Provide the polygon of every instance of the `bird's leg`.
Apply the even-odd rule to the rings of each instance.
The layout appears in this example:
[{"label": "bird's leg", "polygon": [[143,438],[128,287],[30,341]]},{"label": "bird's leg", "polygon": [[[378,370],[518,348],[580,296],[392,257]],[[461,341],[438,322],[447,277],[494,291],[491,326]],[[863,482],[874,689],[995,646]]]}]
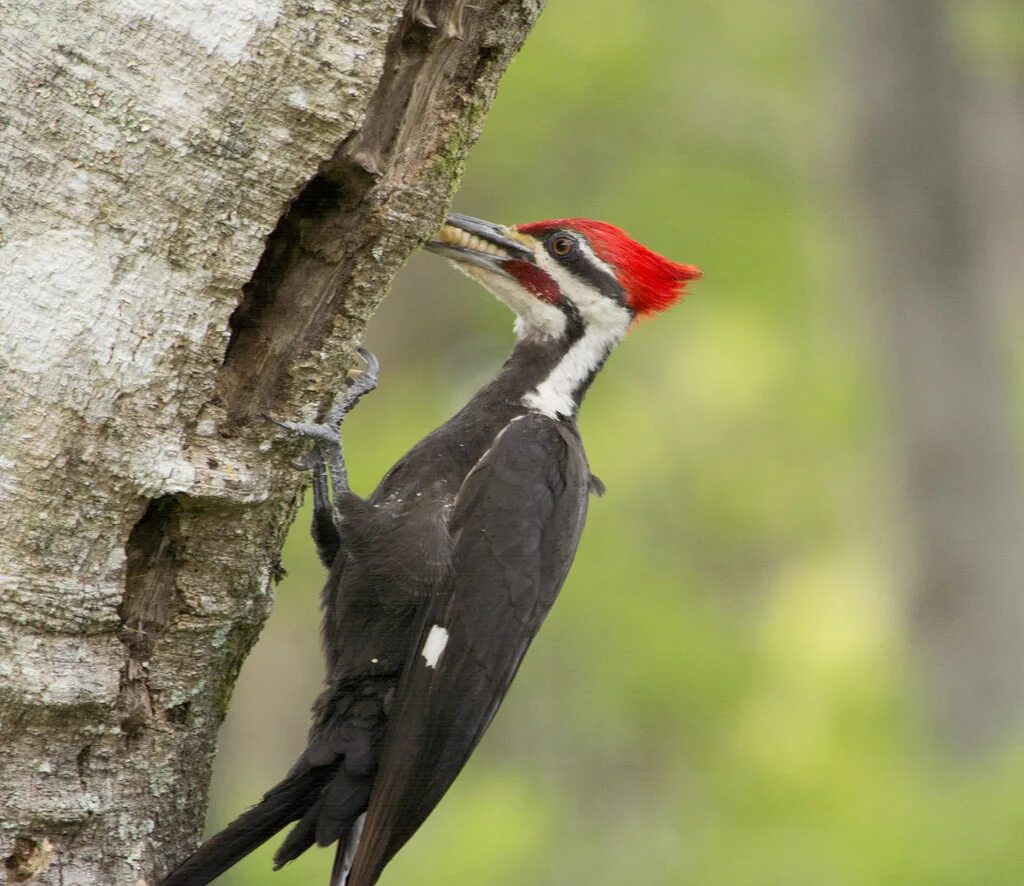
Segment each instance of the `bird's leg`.
[{"label": "bird's leg", "polygon": [[[340,498],[349,491],[348,477],[340,433],[340,427],[345,417],[364,395],[374,390],[378,383],[379,361],[370,351],[359,347],[358,352],[367,366],[363,371],[350,373],[346,380],[346,387],[336,397],[323,420],[317,423],[285,422],[267,416],[268,419],[291,433],[314,441],[314,448],[295,466],[313,472],[313,515],[312,532],[322,562],[329,566],[340,546],[336,513]],[[330,490],[327,484],[330,476]]]},{"label": "bird's leg", "polygon": [[311,453],[313,462],[312,467],[313,509],[311,527],[311,533],[321,561],[326,568],[330,569],[341,545],[339,521],[336,516],[329,492],[327,468],[317,446]]}]

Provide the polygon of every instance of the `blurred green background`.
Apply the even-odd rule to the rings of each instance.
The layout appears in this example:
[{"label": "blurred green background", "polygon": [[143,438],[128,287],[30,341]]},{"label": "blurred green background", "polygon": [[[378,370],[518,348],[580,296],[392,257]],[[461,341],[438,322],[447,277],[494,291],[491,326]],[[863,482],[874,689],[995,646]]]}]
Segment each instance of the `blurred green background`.
[{"label": "blurred green background", "polygon": [[[1016,0],[956,3],[666,0],[613,4],[558,0],[545,13],[505,78],[454,205],[462,212],[508,223],[575,214],[611,220],[659,252],[705,269],[687,302],[631,333],[587,397],[580,423],[593,467],[609,490],[592,502],[588,527],[570,579],[487,737],[444,802],[384,875],[382,884],[737,884],[1024,884],[1024,773],[1020,610],[1024,603],[1020,548],[1021,304],[1024,12]],[[513,341],[508,311],[434,257],[420,254],[405,269],[364,339],[383,362],[382,384],[345,426],[354,488],[368,493],[389,465],[493,374]],[[221,737],[209,823],[215,829],[260,797],[298,755],[321,677],[317,597],[322,580],[303,511],[288,540],[275,612],[241,675]],[[316,851],[271,875],[272,842],[219,882],[282,885],[326,882],[333,852]]]}]

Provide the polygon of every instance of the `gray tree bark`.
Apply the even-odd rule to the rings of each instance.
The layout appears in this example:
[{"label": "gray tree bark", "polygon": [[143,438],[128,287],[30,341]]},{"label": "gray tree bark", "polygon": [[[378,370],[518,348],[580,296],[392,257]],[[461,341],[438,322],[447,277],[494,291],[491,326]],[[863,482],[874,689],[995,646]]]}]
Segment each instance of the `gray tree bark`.
[{"label": "gray tree bark", "polygon": [[297,451],[258,417],[264,412],[312,420],[337,386],[367,319],[409,252],[438,225],[504,67],[540,11],[541,0],[235,0],[103,0],[93,3],[0,1],[0,184],[0,418],[0,848],[8,881],[91,885],[151,883],[201,834],[214,742],[236,674],[271,607],[280,547],[303,481],[287,464]]},{"label": "gray tree bark", "polygon": [[977,112],[1001,102],[978,100],[990,87],[968,70],[947,16],[948,5],[912,0],[865,0],[842,4],[843,41],[849,50],[854,172],[865,233],[856,268],[869,283],[886,382],[891,386],[897,456],[903,479],[905,566],[911,601],[908,616],[911,634],[928,676],[936,718],[949,745],[970,753],[990,746],[1024,723],[1024,503],[1016,439],[1006,319],[1010,287],[1019,299],[1020,276],[1010,283],[1009,266],[1020,270],[1021,241],[1014,242],[1012,264],[1005,244],[1020,227],[1022,130],[1008,125],[1012,119]]}]

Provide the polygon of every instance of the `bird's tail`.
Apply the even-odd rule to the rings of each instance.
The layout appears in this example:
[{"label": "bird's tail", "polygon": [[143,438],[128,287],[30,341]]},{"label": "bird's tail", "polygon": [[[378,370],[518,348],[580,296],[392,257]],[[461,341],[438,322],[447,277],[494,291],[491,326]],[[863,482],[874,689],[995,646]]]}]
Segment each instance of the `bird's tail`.
[{"label": "bird's tail", "polygon": [[160,882],[160,886],[204,886],[251,852],[291,822],[300,818],[331,775],[332,767],[314,767],[288,777],[265,795],[262,801],[238,817],[223,830],[208,840]]}]

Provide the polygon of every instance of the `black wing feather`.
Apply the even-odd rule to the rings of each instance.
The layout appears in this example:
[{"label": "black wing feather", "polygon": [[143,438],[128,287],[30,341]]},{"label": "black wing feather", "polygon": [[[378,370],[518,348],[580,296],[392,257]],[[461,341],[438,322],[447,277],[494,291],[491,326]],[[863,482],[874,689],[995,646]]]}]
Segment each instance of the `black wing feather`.
[{"label": "black wing feather", "polygon": [[[490,723],[506,693],[526,651],[556,597],[574,557],[584,523],[590,474],[576,430],[534,413],[511,422],[467,478],[460,491],[449,528],[454,542],[453,573],[449,588],[426,606],[417,641],[402,678],[389,724],[363,830],[348,886],[368,886],[422,823],[453,782]],[[434,627],[447,631],[447,644],[432,667],[422,648]]]}]

